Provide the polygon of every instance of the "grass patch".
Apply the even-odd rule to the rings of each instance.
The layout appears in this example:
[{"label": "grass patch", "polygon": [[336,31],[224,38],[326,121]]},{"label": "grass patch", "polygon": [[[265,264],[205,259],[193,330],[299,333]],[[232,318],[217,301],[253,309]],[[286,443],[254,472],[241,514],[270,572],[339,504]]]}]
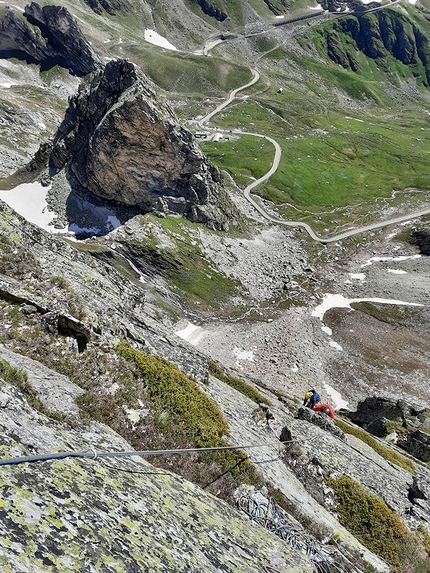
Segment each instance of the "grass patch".
[{"label": "grass patch", "polygon": [[137,351],[125,343],[121,343],[117,350],[118,354],[134,367],[138,377],[145,385],[156,411],[166,413],[171,422],[181,427],[185,436],[192,437],[196,446],[203,447],[217,443],[228,433],[228,426],[220,411],[204,393],[198,389],[197,385],[174,366],[166,360],[157,356],[147,355]]},{"label": "grass patch", "polygon": [[[122,243],[126,256],[141,264],[143,270],[150,269],[150,273],[157,272],[179,290],[182,296],[192,304],[199,304],[201,308],[206,307],[229,311],[232,297],[240,296],[243,288],[239,282],[219,272],[215,265],[205,255],[200,248],[198,241],[193,240],[188,231],[193,224],[183,219],[168,217],[160,221],[154,217],[145,216],[139,220],[141,226],[137,238],[130,236],[117,238]],[[210,233],[217,231],[206,231]]]},{"label": "grass patch", "polygon": [[[156,423],[162,426],[164,432],[169,433],[173,430],[176,435],[181,435],[187,444],[191,442],[196,447],[221,447],[229,445],[222,436],[229,434],[228,425],[219,409],[198,387],[195,382],[191,380],[176,367],[166,360],[157,356],[143,354],[123,342],[117,348],[117,354],[133,367],[137,382],[144,385],[152,404],[155,414]],[[235,476],[241,476],[246,481],[251,478],[255,479],[254,471],[246,455],[238,450],[213,453],[204,453],[200,455],[201,459],[207,461],[212,460],[220,464],[224,472],[231,472]]]},{"label": "grass patch", "polygon": [[23,370],[12,367],[6,360],[0,358],[0,376],[3,380],[5,382],[19,389],[25,397],[28,403],[32,408],[45,415],[58,421],[62,421],[64,417],[62,414],[54,412],[48,411],[39,398],[37,393],[29,382],[27,373]]},{"label": "grass patch", "polygon": [[207,58],[168,51],[142,50],[141,45],[133,45],[129,49],[134,61],[140,65],[142,69],[154,82],[159,88],[168,92],[176,92],[193,95],[209,95],[219,97],[235,88],[245,84],[251,80],[252,74],[247,67],[228,62],[216,57]]},{"label": "grass patch", "polygon": [[274,148],[270,142],[261,138],[249,136],[243,136],[235,141],[207,142],[202,144],[201,148],[211,161],[221,169],[227,170],[234,178],[239,185],[245,186],[250,183],[253,179],[257,179],[265,174],[269,170],[273,160]]},{"label": "grass patch", "polygon": [[396,452],[380,444],[376,440],[363,430],[353,427],[339,419],[334,422],[344,433],[352,435],[359,439],[368,445],[383,458],[408,471],[413,474],[415,473],[415,468],[414,463]]},{"label": "grass patch", "polygon": [[256,403],[259,404],[263,403],[269,406],[273,406],[270,401],[251,386],[245,382],[238,378],[224,373],[224,371],[219,367],[217,363],[209,359],[208,362],[209,373],[211,374],[221,381],[227,384]]},{"label": "grass patch", "polygon": [[[422,207],[426,193],[411,193],[409,189],[422,190],[430,188],[430,174],[427,168],[430,157],[430,141],[422,137],[427,127],[427,118],[419,111],[408,111],[401,115],[386,112],[384,117],[373,115],[371,111],[365,116],[338,114],[334,109],[323,112],[318,109],[318,99],[312,100],[315,110],[308,109],[309,101],[303,100],[300,104],[286,85],[282,95],[275,98],[272,90],[256,96],[256,101],[236,102],[214,118],[214,122],[225,129],[233,127],[269,134],[281,144],[282,154],[278,169],[266,184],[256,187],[254,192],[275,203],[283,216],[292,219],[300,219],[322,228],[338,229],[351,223],[370,223],[385,207],[399,208],[404,212]],[[232,174],[239,185],[245,185],[269,169],[274,156],[273,146],[257,137],[253,143],[248,141],[252,135],[235,142],[205,143],[203,149],[216,165]],[[292,211],[290,204],[301,211]]]},{"label": "grass patch", "polygon": [[[122,341],[117,348],[117,359],[115,381],[118,387],[114,394],[107,392],[105,388],[90,380],[85,383],[86,392],[77,400],[87,420],[95,419],[107,424],[124,437],[137,449],[180,449],[229,446],[224,438],[229,432],[228,425],[219,409],[196,384],[175,366],[163,358],[141,353]],[[261,484],[261,479],[245,453],[239,450],[198,453],[177,456],[161,456],[150,461],[158,466],[168,468],[229,501],[235,484],[244,483]],[[147,414],[136,422],[130,422],[127,411],[145,408]]]}]

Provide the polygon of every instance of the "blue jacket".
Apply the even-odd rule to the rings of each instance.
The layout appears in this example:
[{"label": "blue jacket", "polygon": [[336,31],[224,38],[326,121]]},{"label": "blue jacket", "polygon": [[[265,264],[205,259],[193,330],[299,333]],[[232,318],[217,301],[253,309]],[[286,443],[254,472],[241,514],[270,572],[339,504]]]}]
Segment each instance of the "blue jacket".
[{"label": "blue jacket", "polygon": [[321,399],[320,395],[315,391],[317,390],[313,390],[309,391],[312,392],[312,397],[308,399],[305,398],[303,405],[308,405],[309,408],[313,409],[316,403]]}]

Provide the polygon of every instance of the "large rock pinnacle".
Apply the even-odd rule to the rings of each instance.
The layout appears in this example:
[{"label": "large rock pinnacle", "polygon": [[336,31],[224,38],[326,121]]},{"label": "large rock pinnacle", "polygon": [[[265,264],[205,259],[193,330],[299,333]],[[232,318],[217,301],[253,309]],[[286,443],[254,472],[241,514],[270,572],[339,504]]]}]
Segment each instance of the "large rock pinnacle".
[{"label": "large rock pinnacle", "polygon": [[180,126],[173,112],[167,104],[160,102],[150,81],[130,62],[123,60],[109,62],[104,70],[95,75],[90,85],[82,87],[77,95],[71,99],[65,118],[56,135],[50,160],[50,169],[59,170],[65,167],[70,170],[82,186],[98,197],[123,205],[137,208],[144,212],[154,211],[163,214],[178,213],[196,222],[204,222],[213,228],[225,229],[235,210],[222,186],[222,177],[219,171],[207,160],[194,141],[191,133]]}]

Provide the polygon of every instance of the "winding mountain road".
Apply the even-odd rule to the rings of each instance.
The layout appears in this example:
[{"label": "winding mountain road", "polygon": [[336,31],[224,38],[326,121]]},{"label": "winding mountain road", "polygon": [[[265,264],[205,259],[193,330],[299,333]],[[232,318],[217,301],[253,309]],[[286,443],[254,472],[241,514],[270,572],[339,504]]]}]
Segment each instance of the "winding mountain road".
[{"label": "winding mountain road", "polygon": [[[310,225],[301,221],[288,221],[279,218],[273,217],[257,202],[250,195],[252,190],[259,185],[266,182],[276,171],[279,165],[282,153],[281,148],[277,141],[270,137],[262,134],[242,131],[238,129],[228,130],[217,128],[209,128],[221,133],[228,133],[232,132],[241,135],[248,135],[265,139],[269,141],[274,145],[275,153],[271,168],[267,173],[247,186],[243,191],[244,196],[253,207],[268,221],[290,227],[300,227],[306,230],[312,239],[323,244],[333,243],[343,239],[369,231],[414,219],[425,215],[430,214],[430,208],[392,218],[385,221],[378,222],[348,230],[342,233],[329,237],[322,237],[316,234]],[[235,99],[237,93],[255,84],[261,78],[259,73],[256,69],[251,69],[253,76],[252,80],[246,84],[237,88],[230,93],[227,99],[218,106],[211,112],[196,122],[201,128]]]}]

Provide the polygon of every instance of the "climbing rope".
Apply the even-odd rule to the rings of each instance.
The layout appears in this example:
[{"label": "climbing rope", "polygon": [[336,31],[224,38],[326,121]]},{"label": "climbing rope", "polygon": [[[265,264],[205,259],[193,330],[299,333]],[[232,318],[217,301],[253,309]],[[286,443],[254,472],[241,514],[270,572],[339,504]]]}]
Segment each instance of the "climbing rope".
[{"label": "climbing rope", "polygon": [[305,554],[314,565],[318,573],[346,573],[347,571],[343,565],[337,562],[328,554],[317,540],[305,532],[302,526],[292,521],[270,498],[264,490],[245,490],[237,500],[237,504],[240,509],[250,516],[251,519],[269,531],[273,532],[291,546]]}]

